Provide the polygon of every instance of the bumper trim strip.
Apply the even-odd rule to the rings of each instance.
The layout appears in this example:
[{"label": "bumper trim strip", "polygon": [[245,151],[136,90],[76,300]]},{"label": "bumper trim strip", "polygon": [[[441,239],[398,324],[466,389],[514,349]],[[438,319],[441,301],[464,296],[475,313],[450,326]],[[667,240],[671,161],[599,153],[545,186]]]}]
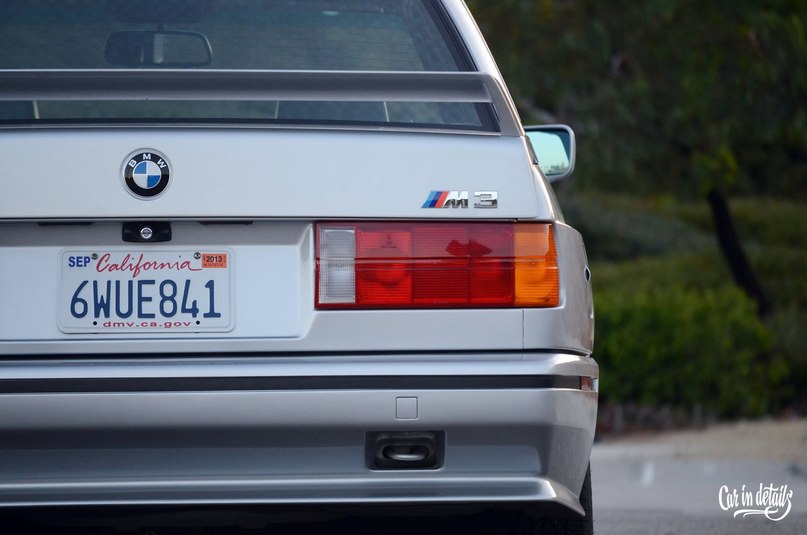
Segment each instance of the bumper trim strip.
[{"label": "bumper trim strip", "polygon": [[305,391],[364,390],[482,390],[523,389],[581,389],[581,380],[580,376],[552,375],[526,375],[438,376],[294,376],[272,377],[196,377],[178,378],[174,377],[148,378],[25,378],[0,380],[0,395],[18,394],[74,393],[181,392],[220,391],[282,391],[301,390]]}]

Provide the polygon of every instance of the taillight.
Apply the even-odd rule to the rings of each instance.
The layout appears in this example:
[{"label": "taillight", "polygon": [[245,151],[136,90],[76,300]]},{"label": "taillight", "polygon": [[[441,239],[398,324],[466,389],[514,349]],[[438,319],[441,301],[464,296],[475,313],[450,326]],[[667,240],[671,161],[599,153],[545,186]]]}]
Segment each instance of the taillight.
[{"label": "taillight", "polygon": [[370,222],[344,223],[319,223],[316,227],[316,308],[416,308],[551,307],[559,305],[559,277],[552,225],[532,223],[421,222],[403,223]]}]

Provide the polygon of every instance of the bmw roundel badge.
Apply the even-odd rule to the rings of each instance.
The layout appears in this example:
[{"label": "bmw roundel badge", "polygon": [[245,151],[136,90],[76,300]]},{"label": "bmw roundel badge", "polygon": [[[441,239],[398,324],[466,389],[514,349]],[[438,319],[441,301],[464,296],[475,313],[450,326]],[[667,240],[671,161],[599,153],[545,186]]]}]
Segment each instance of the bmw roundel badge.
[{"label": "bmw roundel badge", "polygon": [[124,181],[129,191],[138,198],[155,198],[164,192],[169,185],[171,170],[166,157],[157,151],[146,149],[141,149],[130,154],[125,161],[123,168]]}]

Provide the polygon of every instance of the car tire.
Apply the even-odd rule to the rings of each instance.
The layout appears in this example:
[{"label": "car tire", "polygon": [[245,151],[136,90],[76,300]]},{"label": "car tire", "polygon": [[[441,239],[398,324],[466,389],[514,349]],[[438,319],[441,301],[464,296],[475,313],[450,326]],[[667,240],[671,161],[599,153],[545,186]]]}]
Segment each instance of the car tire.
[{"label": "car tire", "polygon": [[579,498],[586,516],[578,516],[566,518],[551,518],[530,516],[526,513],[522,514],[514,531],[514,535],[593,535],[593,509],[591,479],[591,469],[589,464]]}]

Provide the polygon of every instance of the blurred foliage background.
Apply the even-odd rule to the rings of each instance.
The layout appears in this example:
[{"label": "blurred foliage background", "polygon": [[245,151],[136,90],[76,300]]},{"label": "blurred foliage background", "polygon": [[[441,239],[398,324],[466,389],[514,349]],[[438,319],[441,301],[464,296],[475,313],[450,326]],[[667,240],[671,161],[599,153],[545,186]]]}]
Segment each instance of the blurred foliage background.
[{"label": "blurred foliage background", "polygon": [[[605,405],[648,408],[681,419],[752,416],[788,411],[807,412],[807,356],[801,340],[807,329],[807,94],[807,0],[612,0],[466,0],[496,57],[526,123],[569,123],[579,139],[576,176],[556,186],[568,222],[583,232],[592,266],[597,319],[595,354],[602,368],[601,395]],[[742,287],[718,240],[719,217],[707,198],[728,199],[730,222],[769,307]]]}]

